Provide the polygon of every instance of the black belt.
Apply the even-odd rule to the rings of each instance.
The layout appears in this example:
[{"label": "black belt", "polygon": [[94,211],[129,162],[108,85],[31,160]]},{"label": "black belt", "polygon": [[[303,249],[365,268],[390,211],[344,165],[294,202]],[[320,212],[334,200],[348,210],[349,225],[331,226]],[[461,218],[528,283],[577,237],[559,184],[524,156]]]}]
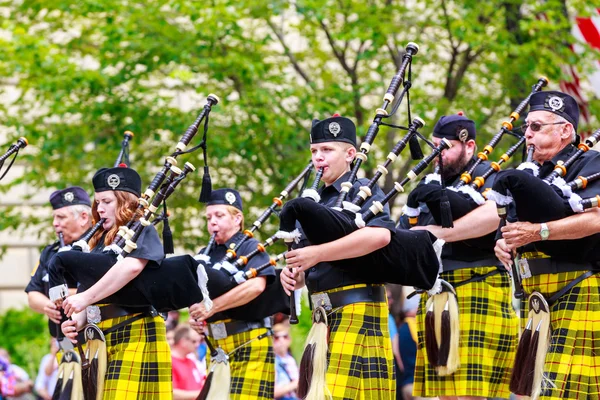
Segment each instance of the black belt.
[{"label": "black belt", "polygon": [[[546,299],[549,306],[553,306],[560,298],[566,294],[578,284],[584,280],[594,275],[598,271],[587,271],[571,281],[560,290],[556,292],[550,297]],[[515,297],[520,299],[528,297],[532,294],[530,293],[526,293],[520,284],[517,280],[514,285],[518,285],[517,289],[515,293]]]},{"label": "black belt", "polygon": [[369,285],[365,287],[356,288],[334,292],[322,292],[311,295],[311,302],[313,307],[322,307],[328,312],[334,309],[351,304],[365,302],[386,302],[386,292],[384,286],[373,286]]},{"label": "black belt", "polygon": [[446,272],[458,270],[466,268],[473,268],[491,266],[502,266],[501,262],[495,258],[481,259],[483,260],[469,261],[471,262],[466,261],[447,259],[442,259],[443,268],[443,272]]},{"label": "black belt", "polygon": [[229,336],[260,328],[271,328],[270,318],[265,318],[264,320],[247,322],[249,321],[243,321],[235,320],[228,322],[209,323],[208,326],[209,337],[213,338],[217,340],[224,339]]},{"label": "black belt", "polygon": [[[466,280],[459,282],[451,284],[454,289],[471,283],[483,281],[489,277],[502,273],[508,273],[503,267],[497,266],[495,269],[483,275],[479,274],[475,274],[470,278]],[[422,294],[428,291],[420,289],[415,289],[414,291],[407,295],[407,299],[411,299],[413,297],[417,294]],[[447,286],[441,286],[444,288]]]},{"label": "black belt", "polygon": [[134,314],[143,313],[147,315],[151,315],[154,309],[150,306],[146,307],[126,308],[118,306],[114,304],[110,304],[99,307],[100,311],[100,315],[103,321],[109,319],[117,318],[125,316]]},{"label": "black belt", "polygon": [[[105,336],[125,326],[145,317],[154,317],[160,315],[155,308],[151,306],[146,307],[126,308],[111,304],[99,307],[101,321],[126,316],[131,316],[131,317],[111,327],[101,330]],[[87,340],[84,334],[84,330],[79,331],[77,339],[80,344],[84,344]]]},{"label": "black belt", "polygon": [[456,288],[466,285],[470,283],[483,281],[489,277],[502,273],[506,271],[503,267],[496,267],[496,269],[482,275],[480,274],[475,274],[470,278],[466,280],[452,284],[453,287]]},{"label": "black belt", "polygon": [[532,276],[544,274],[554,274],[563,272],[584,271],[597,269],[597,267],[593,267],[590,263],[576,263],[565,261],[558,261],[552,258],[534,258],[530,259],[526,259],[529,270]]},{"label": "black belt", "polygon": [[551,306],[564,295],[568,292],[575,286],[584,280],[594,275],[594,271],[587,271],[576,278],[548,299],[547,300],[548,304]]}]

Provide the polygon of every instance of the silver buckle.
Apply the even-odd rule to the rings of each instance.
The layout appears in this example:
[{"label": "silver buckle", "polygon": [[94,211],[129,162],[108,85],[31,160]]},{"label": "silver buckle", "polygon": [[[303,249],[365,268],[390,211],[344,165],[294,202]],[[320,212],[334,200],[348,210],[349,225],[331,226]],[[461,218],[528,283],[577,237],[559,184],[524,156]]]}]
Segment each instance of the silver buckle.
[{"label": "silver buckle", "polygon": [[69,350],[73,350],[74,348],[73,344],[72,343],[69,339],[65,338],[58,340],[58,344],[59,348],[63,351],[63,353]]},{"label": "silver buckle", "polygon": [[95,305],[90,306],[86,307],[86,311],[87,319],[88,324],[97,324],[101,322],[101,314],[100,307]]},{"label": "silver buckle", "polygon": [[528,261],[526,258],[520,258],[518,261],[518,271],[521,278],[522,279],[527,278],[531,278],[532,276],[529,266]]},{"label": "silver buckle", "polygon": [[213,323],[209,324],[212,337],[217,340],[224,339],[228,336],[226,328],[225,323],[221,322],[219,323]]},{"label": "silver buckle", "polygon": [[327,293],[319,293],[311,295],[311,300],[313,305],[313,309],[318,307],[322,307],[328,312],[330,312],[333,308],[329,297]]},{"label": "silver buckle", "polygon": [[227,364],[229,359],[229,357],[222,348],[218,347],[216,350],[217,353],[215,357],[211,359],[211,363],[223,363]]}]

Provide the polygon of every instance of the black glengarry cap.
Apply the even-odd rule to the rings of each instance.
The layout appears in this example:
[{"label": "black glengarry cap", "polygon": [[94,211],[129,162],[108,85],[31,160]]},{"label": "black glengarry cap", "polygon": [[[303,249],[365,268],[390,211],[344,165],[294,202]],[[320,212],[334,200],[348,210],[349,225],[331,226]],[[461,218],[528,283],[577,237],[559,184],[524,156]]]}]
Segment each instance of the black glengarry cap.
[{"label": "black glengarry cap", "polygon": [[340,115],[336,114],[329,118],[322,120],[315,119],[312,123],[312,127],[310,135],[310,143],[313,144],[327,142],[343,142],[351,144],[356,147],[357,146],[356,135],[356,126],[349,118],[338,116]]},{"label": "black glengarry cap", "polygon": [[243,205],[241,197],[238,191],[234,189],[228,188],[222,188],[220,189],[212,190],[209,201],[207,202],[207,206],[214,205],[227,205],[232,206],[236,208],[241,211],[243,211]]},{"label": "black glengarry cap", "polygon": [[54,210],[73,205],[82,205],[91,206],[91,202],[90,198],[88,194],[83,188],[77,186],[73,186],[60,190],[54,191],[50,196],[49,200],[51,205]]},{"label": "black glengarry cap", "polygon": [[446,116],[442,116],[435,125],[433,131],[433,136],[439,138],[445,138],[449,140],[457,140],[464,143],[469,140],[476,140],[476,135],[475,122],[464,116],[461,111],[457,114]]},{"label": "black glengarry cap", "polygon": [[111,191],[123,191],[135,194],[137,197],[141,196],[141,178],[137,172],[131,168],[121,167],[116,167],[112,168],[103,168],[97,171],[92,180],[95,192]]}]

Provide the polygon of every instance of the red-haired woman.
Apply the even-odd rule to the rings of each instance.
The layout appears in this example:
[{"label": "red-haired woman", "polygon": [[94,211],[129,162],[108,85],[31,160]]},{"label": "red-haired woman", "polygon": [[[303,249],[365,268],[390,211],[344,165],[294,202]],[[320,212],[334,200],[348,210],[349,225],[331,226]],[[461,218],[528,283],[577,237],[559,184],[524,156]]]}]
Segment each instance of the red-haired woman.
[{"label": "red-haired woman", "polygon": [[[132,281],[146,268],[158,268],[164,257],[161,242],[153,226],[145,227],[137,242],[137,249],[115,263],[113,255],[105,254],[106,262],[100,266],[97,261],[102,259],[103,250],[112,243],[119,227],[126,224],[136,211],[141,189],[141,178],[133,169],[119,168],[101,169],[92,177],[96,197],[91,211],[95,221],[105,218],[102,228],[89,240],[94,262],[85,263],[86,253],[68,252],[57,259],[58,264],[63,258],[81,257],[76,279],[80,282],[78,293],[68,297],[62,303],[65,314],[73,319],[62,324],[63,333],[72,340],[76,340],[78,331],[87,323],[96,324],[104,333],[107,346],[107,371],[104,384],[104,399],[155,399],[170,398],[172,394],[170,350],[166,338],[165,321],[150,307],[125,307],[114,304],[123,304],[123,296],[119,296],[119,301],[114,301],[122,288],[127,287],[126,293],[134,293]],[[140,304],[140,299],[131,298],[131,304]]]}]

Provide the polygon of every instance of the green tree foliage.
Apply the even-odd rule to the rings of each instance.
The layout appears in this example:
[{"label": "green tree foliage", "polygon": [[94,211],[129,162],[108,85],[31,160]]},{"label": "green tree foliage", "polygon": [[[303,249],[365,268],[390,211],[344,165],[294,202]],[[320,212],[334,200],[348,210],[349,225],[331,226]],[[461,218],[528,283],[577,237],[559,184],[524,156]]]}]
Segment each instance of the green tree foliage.
[{"label": "green tree foliage", "polygon": [[21,310],[10,309],[0,316],[0,347],[6,349],[10,355],[12,363],[22,367],[29,373],[30,377],[35,378],[40,361],[44,355],[50,352],[50,337],[48,333],[47,321],[44,316],[25,308]]},{"label": "green tree foliage", "polygon": [[[542,73],[550,78],[552,88],[557,88],[565,65],[577,65],[583,74],[598,55],[589,50],[578,56],[570,51],[569,14],[586,15],[592,6],[583,0],[552,0],[536,3],[512,0],[482,2],[439,0],[408,1],[300,0],[293,1],[215,0],[204,2],[187,0],[105,1],[22,0],[2,3],[0,75],[5,88],[18,91],[15,99],[1,109],[2,120],[13,138],[25,134],[33,145],[18,157],[27,165],[26,173],[14,183],[26,181],[35,187],[60,187],[77,183],[91,190],[90,179],[96,169],[113,164],[124,129],[133,131],[132,162],[147,183],[158,170],[180,136],[199,113],[209,92],[222,98],[211,114],[209,134],[209,158],[215,186],[232,185],[242,190],[251,221],[308,161],[308,133],[312,118],[323,118],[337,112],[357,120],[360,135],[364,134],[392,76],[400,64],[406,43],[412,40],[421,46],[413,61],[411,99],[412,115],[419,115],[429,123],[422,133],[429,134],[438,116],[463,110],[478,123],[482,147]],[[170,203],[175,243],[196,250],[206,236],[198,200],[201,172],[184,183]],[[401,136],[401,131],[382,128],[367,169],[367,174]],[[405,154],[384,184],[387,188],[412,165]],[[16,217],[16,210],[7,210],[2,227],[13,227],[38,221]],[[407,126],[406,104],[402,104],[394,122]],[[201,156],[196,153],[180,158],[201,166]],[[599,111],[598,101],[591,102],[592,112]]]}]

